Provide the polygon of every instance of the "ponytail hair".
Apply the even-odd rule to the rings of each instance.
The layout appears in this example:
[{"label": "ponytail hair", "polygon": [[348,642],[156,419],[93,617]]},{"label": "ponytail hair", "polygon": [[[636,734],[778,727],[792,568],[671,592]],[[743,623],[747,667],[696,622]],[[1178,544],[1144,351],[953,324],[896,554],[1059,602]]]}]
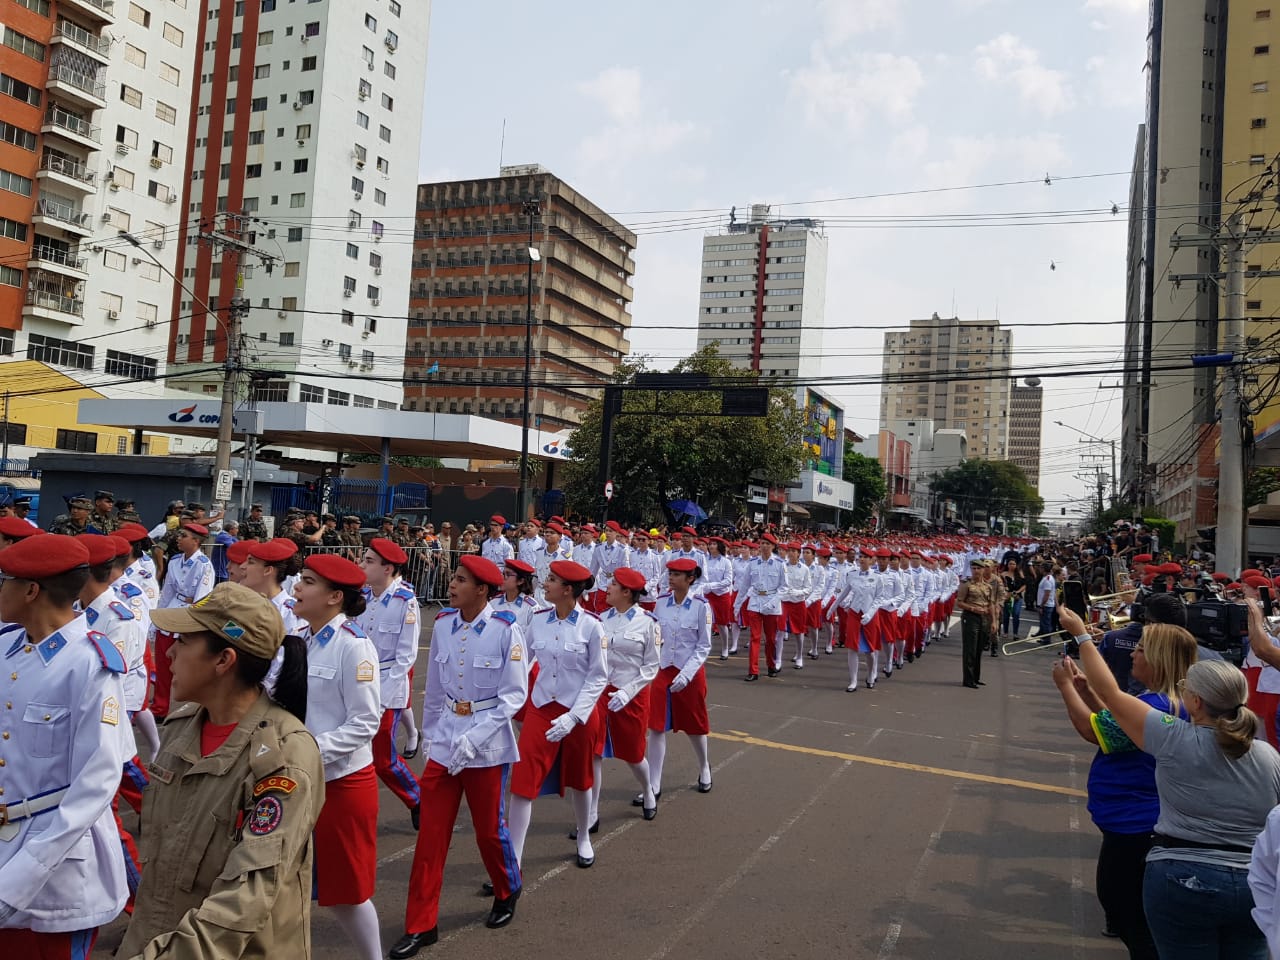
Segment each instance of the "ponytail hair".
[{"label": "ponytail hair", "polygon": [[272,696],[277,703],[300,721],[305,723],[307,699],[307,654],[305,641],[300,637],[292,634],[285,637],[282,645],[283,659]]},{"label": "ponytail hair", "polygon": [[1215,739],[1219,747],[1228,758],[1236,760],[1248,753],[1255,738],[1262,735],[1263,727],[1259,717],[1246,706],[1248,690],[1244,674],[1228,661],[1198,661],[1190,667],[1187,673],[1187,687],[1200,698],[1215,733]]},{"label": "ponytail hair", "polygon": [[589,592],[594,588],[595,582],[594,576],[588,576],[586,579],[569,583],[574,599],[580,598],[585,592]]}]

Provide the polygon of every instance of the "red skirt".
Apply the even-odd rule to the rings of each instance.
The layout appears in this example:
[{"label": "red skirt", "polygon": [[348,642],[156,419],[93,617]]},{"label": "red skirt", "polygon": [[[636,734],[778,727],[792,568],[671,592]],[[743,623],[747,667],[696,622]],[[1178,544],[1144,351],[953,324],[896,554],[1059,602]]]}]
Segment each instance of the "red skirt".
[{"label": "red skirt", "polygon": [[706,594],[705,597],[712,611],[713,621],[714,626],[727,626],[733,622],[733,597],[729,592],[722,594]]},{"label": "red skirt", "polygon": [[[878,651],[886,639],[883,628],[884,622],[884,611],[877,611],[868,618],[862,625],[863,633],[872,651]],[[858,616],[857,612],[849,611],[852,616]]]},{"label": "red skirt", "polygon": [[782,601],[782,616],[781,629],[788,633],[797,634],[805,634],[807,627],[807,604],[803,601]]},{"label": "red skirt", "polygon": [[608,709],[608,701],[617,690],[615,686],[609,684],[597,704],[597,712],[600,719],[602,735],[598,739],[594,755],[599,757],[620,759],[629,763],[638,763],[646,757],[646,729],[650,706],[650,687],[646,686],[619,711],[613,712]]},{"label": "red skirt", "polygon": [[806,625],[808,630],[816,630],[821,627],[823,620],[823,610],[822,601],[819,600],[808,603],[806,609]]},{"label": "red skirt", "polygon": [[325,784],[325,802],[314,829],[317,902],[322,906],[355,905],[370,899],[375,891],[377,855],[378,782],[374,766],[371,765]]},{"label": "red skirt", "polygon": [[710,733],[708,712],[706,703],[707,691],[705,667],[701,667],[685,688],[675,694],[668,689],[679,671],[674,665],[660,670],[650,687],[649,702],[649,729],[656,732],[675,731],[695,735],[704,735]]},{"label": "red skirt", "polygon": [[539,670],[539,664],[535,661],[530,668],[527,684],[525,701],[516,713],[513,718],[515,722],[523,724],[525,720],[529,707],[529,695],[533,688],[538,676]]},{"label": "red skirt", "polygon": [[532,800],[538,797],[549,774],[558,766],[560,782],[556,791],[562,796],[565,789],[589,790],[593,785],[593,759],[600,729],[598,710],[593,710],[586,724],[577,724],[561,742],[554,743],[547,740],[545,734],[555,719],[569,711],[566,707],[554,702],[538,707],[529,702],[518,742],[519,758],[512,771],[511,788],[512,794]]}]

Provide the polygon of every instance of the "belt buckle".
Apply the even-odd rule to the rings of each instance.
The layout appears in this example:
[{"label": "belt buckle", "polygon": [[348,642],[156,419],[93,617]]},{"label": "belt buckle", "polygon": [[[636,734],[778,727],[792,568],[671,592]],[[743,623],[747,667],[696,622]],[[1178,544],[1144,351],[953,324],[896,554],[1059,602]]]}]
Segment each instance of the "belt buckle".
[{"label": "belt buckle", "polygon": [[473,713],[471,701],[455,701],[455,714],[459,716],[469,716]]}]

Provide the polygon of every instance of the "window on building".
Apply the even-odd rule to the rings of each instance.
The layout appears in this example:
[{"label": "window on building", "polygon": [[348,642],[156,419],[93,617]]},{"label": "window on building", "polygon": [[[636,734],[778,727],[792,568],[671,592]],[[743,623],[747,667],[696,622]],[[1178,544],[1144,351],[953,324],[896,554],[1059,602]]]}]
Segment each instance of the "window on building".
[{"label": "window on building", "polygon": [[1266,118],[1253,118],[1251,121],[1251,129],[1262,129],[1267,126],[1267,122]]},{"label": "window on building", "polygon": [[357,126],[363,129],[368,129],[369,127],[370,120],[369,116],[361,111],[357,111],[356,118]]},{"label": "window on building", "polygon": [[6,265],[0,263],[0,285],[21,288],[23,285],[23,271],[19,269]]},{"label": "window on building", "polygon": [[184,35],[182,30],[170,23],[165,22],[162,29],[162,35],[165,40],[174,45],[180,47],[183,45]]},{"label": "window on building", "polygon": [[143,380],[150,381],[156,379],[158,362],[156,359],[109,349],[108,348],[104,370],[106,374],[134,380]]},{"label": "window on building", "polygon": [[348,243],[346,245],[346,256],[351,259],[358,259],[359,255],[359,248],[356,244]]},{"label": "window on building", "polygon": [[293,173],[298,174],[307,172],[308,168],[308,158],[298,158],[293,161]]},{"label": "window on building", "polygon": [[305,23],[303,35],[307,37],[315,37],[320,35],[320,23],[317,21]]},{"label": "window on building", "polygon": [[373,32],[377,33],[377,19],[372,15],[366,13],[364,20],[366,28]]},{"label": "window on building", "polygon": [[124,58],[126,62],[145,69],[146,65],[147,57],[146,51],[129,43],[125,43],[125,49]]},{"label": "window on building", "polygon": [[150,22],[150,12],[135,3],[130,3],[128,14],[130,20],[144,27],[149,28]]},{"label": "window on building", "polygon": [[56,430],[55,449],[90,453],[97,452],[97,434],[93,432],[64,429]]},{"label": "window on building", "polygon": [[307,384],[301,384],[299,398],[301,402],[308,403],[324,403],[324,389]]},{"label": "window on building", "polygon": [[251,145],[262,145],[265,141],[265,131],[259,130],[257,131],[250,131],[248,142]]},{"label": "window on building", "polygon": [[290,331],[281,331],[278,335],[278,345],[291,347],[294,346],[294,332]]},{"label": "window on building", "polygon": [[268,99],[266,96],[253,98],[251,102],[251,112],[265,112],[268,107]]},{"label": "window on building", "polygon": [[27,359],[62,366],[85,370],[93,370],[94,346],[81,344],[31,332],[28,336]]},{"label": "window on building", "polygon": [[306,193],[294,193],[290,195],[290,208],[300,208],[305,206],[306,202]]},{"label": "window on building", "polygon": [[394,98],[385,93],[381,95],[382,108],[392,112],[394,108]]},{"label": "window on building", "polygon": [[37,141],[36,134],[8,122],[0,121],[0,141],[13,145],[30,152],[35,152]]},{"label": "window on building", "polygon": [[384,75],[393,80],[396,78],[396,69],[393,63],[388,61],[384,63]]},{"label": "window on building", "polygon": [[27,197],[33,196],[33,181],[10,171],[0,169],[0,189]]},{"label": "window on building", "polygon": [[142,92],[126,84],[120,84],[120,100],[135,108],[141,108],[142,104]]},{"label": "window on building", "polygon": [[379,134],[380,139],[386,142],[391,142],[391,129],[385,125],[380,125]]},{"label": "window on building", "polygon": [[314,101],[314,90],[303,90],[298,93],[298,102],[304,105],[311,105]]},{"label": "window on building", "polygon": [[6,74],[0,74],[0,93],[14,98],[33,106],[39,107],[41,103],[41,91],[35,87]]}]

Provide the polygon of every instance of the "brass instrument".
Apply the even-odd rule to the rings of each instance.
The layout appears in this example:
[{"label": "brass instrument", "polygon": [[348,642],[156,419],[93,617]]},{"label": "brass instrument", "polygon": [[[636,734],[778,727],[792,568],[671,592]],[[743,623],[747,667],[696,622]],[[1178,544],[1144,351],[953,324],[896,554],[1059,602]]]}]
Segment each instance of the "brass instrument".
[{"label": "brass instrument", "polygon": [[[1059,630],[1049,634],[1031,636],[1007,642],[1001,646],[1001,654],[1005,656],[1017,656],[1041,650],[1048,650],[1056,653],[1072,639],[1067,630]],[[1131,617],[1124,615],[1112,615],[1106,603],[1097,604],[1096,601],[1114,598],[1120,594],[1115,594],[1096,598],[1093,606],[1098,606],[1100,615],[1106,618],[1107,624],[1103,629],[1108,630],[1117,628],[1131,622]],[[1063,638],[1054,641],[1055,636]]]}]

